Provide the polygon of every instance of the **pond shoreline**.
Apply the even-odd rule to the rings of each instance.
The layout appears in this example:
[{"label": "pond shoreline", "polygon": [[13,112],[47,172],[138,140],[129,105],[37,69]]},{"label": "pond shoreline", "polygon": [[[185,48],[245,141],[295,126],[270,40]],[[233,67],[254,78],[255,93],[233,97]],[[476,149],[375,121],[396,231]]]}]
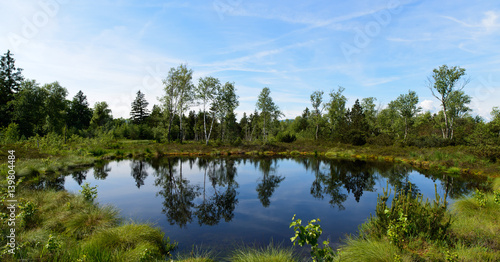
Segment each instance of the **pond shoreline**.
[{"label": "pond shoreline", "polygon": [[61,171],[94,165],[96,161],[133,158],[149,158],[167,156],[274,156],[324,156],[329,158],[383,161],[407,164],[418,169],[453,175],[484,175],[490,177],[500,177],[500,161],[493,160],[480,156],[476,147],[452,146],[437,148],[425,148],[386,146],[382,147],[372,146],[356,146],[334,143],[314,141],[297,141],[293,143],[250,143],[237,146],[212,144],[206,145],[198,142],[180,143],[157,143],[153,141],[143,140],[132,141],[128,140],[90,141],[92,142],[74,142],[55,147],[50,145],[46,148],[42,148],[26,143],[19,143],[2,146],[2,157],[9,150],[16,149],[21,169],[18,173],[23,174],[35,171],[48,174]]},{"label": "pond shoreline", "polygon": [[[474,155],[471,148],[463,147],[425,148],[372,147],[366,146],[359,147],[335,144],[319,145],[313,142],[309,144],[304,142],[286,144],[282,143],[274,144],[257,144],[234,146],[205,145],[196,143],[179,144],[175,143],[161,144],[150,141],[122,141],[118,140],[101,143],[71,143],[60,148],[35,148],[31,145],[22,144],[2,145],[2,153],[12,149],[16,150],[18,159],[17,168],[19,176],[27,179],[51,175],[92,166],[99,162],[117,159],[129,159],[152,158],[167,156],[180,156],[197,157],[201,156],[224,157],[283,157],[316,156],[329,158],[374,161],[382,161],[410,165],[416,169],[462,177],[482,175],[493,179],[499,176],[499,164]],[[197,261],[210,261],[210,254],[204,252]],[[270,251],[280,251],[289,252],[273,246]],[[45,193],[39,192],[26,198]],[[244,252],[251,253],[255,251],[248,249]],[[479,209],[478,214],[487,211]],[[487,198],[492,199],[492,195],[487,194]],[[473,201],[472,197],[463,201]],[[495,242],[498,240],[490,239],[489,241]],[[1,166],[3,172],[6,166]],[[312,150],[316,145],[318,149]],[[5,185],[5,179],[1,182]]]}]

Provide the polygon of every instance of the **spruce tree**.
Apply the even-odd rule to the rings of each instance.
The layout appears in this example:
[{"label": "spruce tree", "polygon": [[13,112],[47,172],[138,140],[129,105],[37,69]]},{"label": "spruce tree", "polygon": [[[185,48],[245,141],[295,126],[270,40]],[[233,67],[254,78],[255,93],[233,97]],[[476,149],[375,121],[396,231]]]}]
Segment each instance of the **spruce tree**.
[{"label": "spruce tree", "polygon": [[2,116],[0,119],[0,127],[6,127],[11,121],[11,114],[12,110],[9,105],[9,102],[13,100],[16,93],[18,93],[21,84],[24,78],[21,73],[22,69],[15,67],[15,61],[10,52],[10,50],[8,50],[4,57],[3,55],[0,60],[0,115]]},{"label": "spruce tree", "polygon": [[69,122],[68,125],[75,128],[79,130],[88,128],[90,124],[92,117],[92,111],[89,107],[89,105],[86,97],[81,90],[75,95],[75,96],[71,102],[70,107],[68,113],[68,118]]},{"label": "spruce tree", "polygon": [[144,123],[144,120],[149,116],[149,112],[147,108],[148,104],[149,104],[146,100],[144,95],[140,90],[137,92],[137,96],[135,100],[133,101],[132,106],[131,115],[131,119],[133,123],[140,124]]}]

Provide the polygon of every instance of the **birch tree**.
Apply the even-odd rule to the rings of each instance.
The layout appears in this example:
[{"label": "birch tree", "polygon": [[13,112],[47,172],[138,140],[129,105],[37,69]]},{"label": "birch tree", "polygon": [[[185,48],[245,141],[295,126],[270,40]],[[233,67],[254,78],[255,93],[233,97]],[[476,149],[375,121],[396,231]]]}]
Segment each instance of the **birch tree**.
[{"label": "birch tree", "polygon": [[260,115],[262,119],[263,123],[263,137],[267,142],[269,129],[268,126],[273,120],[277,120],[282,114],[277,105],[276,106],[270,95],[270,90],[268,87],[264,87],[258,97],[258,100],[256,104],[257,109],[261,111]]},{"label": "birch tree", "polygon": [[170,142],[172,137],[170,136],[172,124],[175,115],[178,114],[180,119],[180,124],[179,129],[181,142],[182,144],[182,116],[185,110],[187,110],[194,98],[194,93],[193,91],[194,87],[192,83],[192,69],[187,69],[186,65],[182,64],[176,68],[171,68],[167,77],[163,80],[165,95],[159,99],[164,103],[165,110],[169,123],[167,136]]},{"label": "birch tree", "polygon": [[452,94],[456,91],[461,91],[470,81],[470,79],[462,77],[465,76],[465,69],[456,66],[448,68],[448,65],[444,65],[435,70],[434,68],[432,76],[428,78],[428,86],[431,91],[433,96],[437,98],[441,103],[444,119],[444,126],[443,139],[452,139],[452,133],[453,124],[449,121],[451,121],[448,110],[450,106],[454,107],[458,105],[449,102]]},{"label": "birch tree", "polygon": [[312,105],[314,109],[313,114],[313,120],[316,126],[315,133],[315,138],[317,141],[318,137],[319,127],[321,120],[323,107],[321,107],[324,93],[323,91],[315,91],[310,97]]},{"label": "birch tree", "polygon": [[199,83],[196,90],[196,97],[201,100],[201,104],[203,109],[203,118],[204,136],[207,146],[209,141],[215,117],[212,117],[211,126],[210,124],[210,129],[207,133],[206,115],[207,111],[207,107],[210,108],[214,100],[221,88],[220,81],[216,78],[208,76],[209,77],[201,78],[199,79]]}]

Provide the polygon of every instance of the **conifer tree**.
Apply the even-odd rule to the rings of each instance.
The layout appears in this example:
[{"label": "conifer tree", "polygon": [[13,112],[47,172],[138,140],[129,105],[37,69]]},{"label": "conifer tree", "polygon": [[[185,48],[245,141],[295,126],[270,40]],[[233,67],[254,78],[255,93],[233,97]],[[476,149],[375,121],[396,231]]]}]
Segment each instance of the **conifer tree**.
[{"label": "conifer tree", "polygon": [[143,121],[149,116],[149,112],[147,108],[147,106],[150,104],[146,101],[144,93],[143,95],[140,90],[137,92],[137,96],[133,103],[132,102],[131,119],[132,121],[137,124],[141,124],[145,122]]},{"label": "conifer tree", "polygon": [[86,97],[81,90],[75,95],[75,96],[71,102],[70,107],[68,113],[68,118],[69,122],[68,125],[75,128],[79,130],[88,128],[93,115],[92,111],[89,107],[89,105]]},{"label": "conifer tree", "polygon": [[11,113],[12,111],[8,103],[13,100],[16,93],[19,92],[19,89],[24,78],[21,73],[22,69],[15,67],[15,61],[9,49],[0,59],[0,115],[2,116],[0,119],[0,127],[6,127],[11,121]]}]

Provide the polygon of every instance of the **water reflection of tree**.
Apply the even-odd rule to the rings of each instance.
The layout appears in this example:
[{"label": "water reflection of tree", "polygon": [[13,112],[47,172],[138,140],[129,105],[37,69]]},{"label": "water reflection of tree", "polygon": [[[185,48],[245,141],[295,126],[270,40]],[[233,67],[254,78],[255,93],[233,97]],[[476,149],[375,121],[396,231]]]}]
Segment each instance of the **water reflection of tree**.
[{"label": "water reflection of tree", "polygon": [[[276,174],[277,165],[275,160],[268,158],[266,158],[259,161],[259,170],[263,173],[262,178],[256,188],[258,195],[260,201],[264,207],[268,207],[270,204],[270,198],[276,189],[279,185],[285,178],[282,176]],[[272,165],[274,161],[274,166]]]},{"label": "water reflection of tree", "polygon": [[470,177],[465,176],[461,177],[455,177],[451,175],[441,174],[440,182],[448,197],[455,199],[465,196],[473,191],[477,188],[484,190],[487,190],[490,185],[487,181],[486,177],[482,177],[478,176]]},{"label": "water reflection of tree", "polygon": [[134,179],[136,183],[137,188],[140,188],[143,184],[144,186],[144,180],[147,178],[148,174],[146,170],[148,166],[149,165],[145,162],[141,160],[133,160],[131,163],[131,174]]},{"label": "water reflection of tree", "polygon": [[94,178],[98,180],[104,180],[107,178],[108,174],[111,170],[111,167],[109,167],[109,163],[107,162],[97,162],[93,169],[94,177]]},{"label": "water reflection of tree", "polygon": [[38,179],[34,180],[30,180],[26,183],[28,183],[27,187],[31,189],[38,190],[55,190],[57,191],[64,190],[64,186],[66,174],[62,174],[62,175],[53,176],[49,177],[43,176],[39,176]]},{"label": "water reflection of tree", "polygon": [[[182,173],[182,160],[178,158],[164,158],[159,165],[152,165],[157,175],[155,182],[155,186],[163,188],[156,194],[164,197],[163,207],[162,212],[166,214],[170,225],[177,224],[182,228],[192,221],[192,209],[195,205],[194,200],[199,194],[197,186],[190,185],[188,180],[183,178]],[[179,165],[179,172],[177,176],[175,166]]]},{"label": "water reflection of tree", "polygon": [[[353,194],[358,203],[364,191],[374,191],[375,180],[374,177],[374,170],[365,161],[333,160],[327,160],[323,161],[317,158],[299,160],[307,170],[310,168],[316,178],[312,183],[310,190],[312,196],[319,199],[323,199],[326,194],[330,198],[329,202],[332,207],[338,207],[340,210],[344,210],[343,202],[345,202],[349,193]],[[343,193],[343,189],[346,189],[348,194]],[[323,162],[326,166],[325,168],[321,168]]]},{"label": "water reflection of tree", "polygon": [[[231,221],[234,216],[234,211],[238,201],[236,197],[237,193],[236,189],[238,186],[234,179],[236,175],[237,171],[234,160],[228,159],[227,160],[217,159],[209,160],[205,158],[200,158],[198,161],[199,168],[204,170],[203,199],[202,203],[197,206],[196,214],[200,225],[217,225],[222,218],[227,222]],[[207,176],[214,191],[214,195],[207,198],[206,193],[206,184]]]},{"label": "water reflection of tree", "polygon": [[[193,215],[197,217],[199,225],[217,225],[222,218],[228,223],[234,216],[234,211],[238,202],[236,189],[238,186],[234,179],[237,173],[234,160],[212,159],[199,158],[198,163],[199,167],[204,170],[204,181],[203,188],[190,184],[189,180],[183,178],[182,170],[184,161],[189,161],[189,165],[192,169],[193,162],[185,159],[173,158],[166,158],[160,162],[151,163],[156,177],[155,185],[162,187],[158,195],[162,195],[165,199],[163,203],[163,213],[165,213],[170,224],[177,224],[182,228],[193,221]],[[207,178],[209,183],[215,194],[207,196]],[[203,194],[203,200],[201,204],[195,205],[195,198]]]},{"label": "water reflection of tree", "polygon": [[88,170],[77,170],[79,171],[75,171],[71,174],[73,178],[78,184],[79,185],[81,185],[84,180],[86,180],[86,175],[88,172]]}]

